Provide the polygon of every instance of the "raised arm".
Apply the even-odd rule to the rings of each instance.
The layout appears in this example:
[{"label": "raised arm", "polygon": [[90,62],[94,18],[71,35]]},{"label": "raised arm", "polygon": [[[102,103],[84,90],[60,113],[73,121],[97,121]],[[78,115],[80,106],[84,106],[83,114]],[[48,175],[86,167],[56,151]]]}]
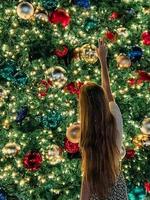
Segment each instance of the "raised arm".
[{"label": "raised arm", "polygon": [[97,55],[100,61],[101,67],[101,84],[105,92],[109,102],[112,101],[114,101],[114,97],[113,97],[110,85],[110,81],[108,69],[107,60],[107,48],[103,40],[104,39],[99,39],[99,45],[97,49]]}]

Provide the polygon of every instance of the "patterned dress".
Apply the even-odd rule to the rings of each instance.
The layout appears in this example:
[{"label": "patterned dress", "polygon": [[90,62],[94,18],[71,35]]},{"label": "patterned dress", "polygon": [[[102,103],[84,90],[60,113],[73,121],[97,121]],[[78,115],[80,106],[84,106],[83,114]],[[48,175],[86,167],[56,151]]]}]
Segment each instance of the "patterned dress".
[{"label": "patterned dress", "polygon": [[[110,194],[108,198],[106,199],[105,200],[128,200],[127,188],[124,177],[123,173],[121,172],[116,181],[116,182],[112,188]],[[105,199],[100,198],[95,194],[91,194],[90,199],[88,200],[103,200]]]}]

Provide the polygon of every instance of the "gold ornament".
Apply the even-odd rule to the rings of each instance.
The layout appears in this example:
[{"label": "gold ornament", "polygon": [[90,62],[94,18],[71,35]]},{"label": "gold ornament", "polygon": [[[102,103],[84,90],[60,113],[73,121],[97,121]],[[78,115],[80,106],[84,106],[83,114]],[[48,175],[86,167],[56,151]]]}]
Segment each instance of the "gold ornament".
[{"label": "gold ornament", "polygon": [[49,69],[45,72],[46,76],[46,78],[50,79],[52,81],[52,85],[59,88],[62,88],[65,84],[67,80],[65,68],[64,70],[62,67],[57,66]]},{"label": "gold ornament", "polygon": [[142,127],[140,128],[143,134],[147,134],[150,135],[150,118],[145,118],[142,123]]},{"label": "gold ornament", "polygon": [[28,2],[21,2],[17,7],[17,13],[20,18],[25,19],[26,19],[26,20],[31,18],[32,17],[34,13],[34,9],[32,5],[33,4],[31,4]]},{"label": "gold ornament", "polygon": [[67,128],[66,135],[67,138],[70,142],[75,143],[79,143],[80,137],[80,124],[79,123],[75,123],[73,124]]},{"label": "gold ornament", "polygon": [[120,56],[117,56],[116,60],[119,68],[129,68],[131,66],[131,62],[130,58],[126,57],[128,56],[122,55],[118,55]]},{"label": "gold ornament", "polygon": [[80,56],[81,60],[83,60],[88,63],[95,64],[93,63],[97,62],[98,58],[96,52],[96,46],[92,44],[87,44],[83,45],[80,49]]},{"label": "gold ornament", "polygon": [[145,146],[143,145],[148,146],[150,145],[150,136],[146,134],[144,134],[140,133],[142,134],[137,135],[133,140],[134,145],[139,148],[140,147]]},{"label": "gold ornament", "polygon": [[62,160],[63,162],[62,152],[63,152],[62,148],[57,145],[53,144],[52,146],[51,144],[50,150],[49,148],[46,158],[47,156],[47,158],[50,162],[50,164],[54,165],[61,162]]},{"label": "gold ornament", "polygon": [[4,129],[9,129],[10,125],[10,123],[8,119],[4,120],[2,124]]},{"label": "gold ornament", "polygon": [[12,142],[8,143],[7,143],[2,150],[2,151],[5,155],[9,157],[16,156],[20,150],[20,146],[15,143],[10,143]]}]

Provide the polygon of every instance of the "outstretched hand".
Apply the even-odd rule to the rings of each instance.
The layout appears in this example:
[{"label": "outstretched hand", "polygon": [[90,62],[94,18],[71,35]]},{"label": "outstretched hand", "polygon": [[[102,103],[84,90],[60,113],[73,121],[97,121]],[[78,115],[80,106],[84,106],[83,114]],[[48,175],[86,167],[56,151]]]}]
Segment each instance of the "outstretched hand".
[{"label": "outstretched hand", "polygon": [[107,57],[108,50],[106,44],[104,42],[103,38],[100,38],[98,41],[98,48],[96,50],[97,55],[100,60],[101,61],[105,60]]}]

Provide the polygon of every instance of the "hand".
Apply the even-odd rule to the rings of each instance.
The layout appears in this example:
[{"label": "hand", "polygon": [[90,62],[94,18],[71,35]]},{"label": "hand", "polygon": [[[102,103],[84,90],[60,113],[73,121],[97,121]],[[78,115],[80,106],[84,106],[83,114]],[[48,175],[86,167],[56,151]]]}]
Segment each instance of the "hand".
[{"label": "hand", "polygon": [[97,49],[96,50],[97,55],[100,60],[101,61],[106,60],[108,51],[103,39],[104,38],[100,38],[99,41],[99,45]]}]

